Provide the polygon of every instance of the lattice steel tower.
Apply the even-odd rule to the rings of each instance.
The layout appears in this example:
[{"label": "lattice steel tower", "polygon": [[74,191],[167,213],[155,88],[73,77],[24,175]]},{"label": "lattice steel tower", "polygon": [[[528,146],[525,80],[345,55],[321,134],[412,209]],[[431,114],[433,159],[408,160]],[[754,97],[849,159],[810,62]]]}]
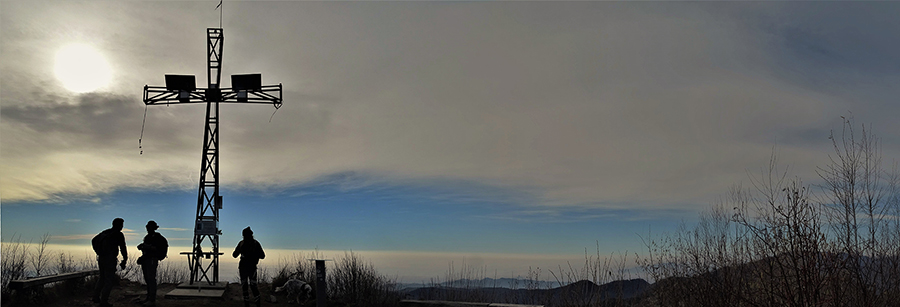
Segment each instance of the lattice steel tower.
[{"label": "lattice steel tower", "polygon": [[[208,88],[196,88],[195,75],[165,75],[166,87],[144,85],[143,101],[147,105],[162,105],[196,103],[206,103],[206,120],[203,144],[203,152],[200,171],[199,186],[192,251],[180,253],[187,256],[191,273],[190,283],[205,281],[210,284],[218,283],[219,256],[223,254],[219,249],[219,211],[222,207],[222,197],[219,192],[219,103],[243,103],[272,104],[277,110],[282,104],[282,84],[262,86],[261,74],[252,74],[232,75],[232,88],[220,88],[222,62],[223,28],[207,28],[207,64]],[[208,241],[212,246],[204,251],[203,245]],[[209,261],[204,265],[204,259]]]}]

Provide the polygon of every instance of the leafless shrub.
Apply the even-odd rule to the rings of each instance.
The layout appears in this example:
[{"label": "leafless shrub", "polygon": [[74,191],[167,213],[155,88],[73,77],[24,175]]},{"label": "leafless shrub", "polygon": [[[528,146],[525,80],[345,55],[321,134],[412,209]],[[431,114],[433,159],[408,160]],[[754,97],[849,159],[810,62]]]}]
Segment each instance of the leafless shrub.
[{"label": "leafless shrub", "polygon": [[357,254],[348,251],[342,258],[336,260],[334,268],[328,271],[327,278],[329,297],[347,304],[357,306],[387,306],[399,304],[399,296],[397,292],[395,280],[379,274],[371,262],[367,262]]},{"label": "leafless shrub", "polygon": [[898,174],[896,164],[890,172],[882,168],[876,137],[864,128],[860,138],[854,135],[852,122],[846,119],[843,132],[839,137],[831,134],[835,152],[829,164],[819,169],[819,175],[824,182],[821,195],[816,195],[798,178],[788,180],[788,170],[778,167],[774,153],[766,170],[750,175],[751,188],[734,187],[729,197],[701,215],[699,223],[693,229],[684,226],[676,233],[644,241],[649,253],[640,260],[646,271],[657,281],[650,303],[668,306],[890,306],[900,298],[900,271],[898,267],[900,224],[897,220],[898,206]]},{"label": "leafless shrub", "polygon": [[[9,299],[12,292],[9,288],[10,281],[23,279],[58,273],[59,271],[54,272],[51,268],[51,252],[47,248],[51,237],[50,233],[42,235],[40,243],[33,247],[28,243],[23,242],[20,235],[14,235],[12,241],[8,243],[4,243],[0,249],[2,268],[2,292],[4,300]],[[44,288],[38,288],[18,295],[18,299],[22,300],[30,304],[38,304],[44,302],[57,292],[56,290],[46,292]],[[56,284],[46,286],[55,288]],[[59,268],[59,264],[55,267]]]},{"label": "leafless shrub", "polygon": [[836,264],[839,271],[834,277],[834,282],[843,285],[832,288],[839,300],[861,306],[882,306],[896,302],[900,273],[897,269],[897,259],[900,255],[896,239],[900,230],[896,221],[898,209],[898,174],[896,165],[891,169],[883,168],[879,140],[869,127],[862,125],[861,134],[855,134],[852,119],[845,118],[841,135],[830,134],[835,153],[829,155],[830,163],[817,171],[824,182],[820,199],[831,227],[831,238],[835,251],[841,255]]},{"label": "leafless shrub", "polygon": [[169,261],[160,261],[157,271],[157,283],[161,284],[166,283],[171,283],[175,284],[183,282],[189,280],[189,272],[188,267],[184,264],[180,262],[176,263]]},{"label": "leafless shrub", "polygon": [[140,266],[138,265],[136,259],[139,257],[129,257],[126,262],[125,268],[119,267],[117,262],[117,268],[116,275],[120,278],[125,280],[136,281],[143,281],[143,274]]},{"label": "leafless shrub", "polygon": [[79,267],[71,254],[63,252],[59,252],[58,255],[58,259],[56,265],[56,271],[59,273],[66,273],[73,272],[83,269]]},{"label": "leafless shrub", "polygon": [[559,285],[563,285],[558,292],[545,292],[549,294],[541,304],[552,306],[629,306],[634,302],[630,296],[630,290],[626,288],[626,283],[634,278],[628,270],[628,252],[621,254],[613,253],[605,257],[600,254],[600,248],[598,240],[595,254],[591,254],[585,249],[584,262],[580,268],[574,267],[569,263],[567,267],[558,266],[557,271],[550,270],[550,273]]},{"label": "leafless shrub", "polygon": [[[349,306],[398,306],[400,299],[396,286],[396,280],[383,275],[379,274],[371,262],[367,262],[357,254],[350,252],[335,260],[332,266],[327,267],[326,279],[327,301]],[[313,287],[313,292],[316,293],[316,268],[313,259],[322,259],[321,255],[316,251],[308,255],[300,254],[295,254],[288,258],[280,259],[275,275],[271,280],[273,288],[284,284],[291,276],[295,276],[299,279],[305,281]]]},{"label": "leafless shrub", "polygon": [[36,251],[33,253],[29,253],[29,262],[34,273],[34,276],[41,276],[43,274],[49,273],[44,269],[46,269],[49,259],[48,260],[49,254],[46,249],[51,237],[49,233],[45,233],[41,238],[39,244],[35,247]]},{"label": "leafless shrub", "polygon": [[17,280],[26,277],[27,261],[30,258],[27,246],[21,240],[21,235],[13,234],[11,242],[3,242],[0,251],[0,256],[3,256],[0,260],[0,271],[2,271],[2,293],[5,298],[9,293],[8,285],[11,280]]},{"label": "leafless shrub", "polygon": [[296,253],[286,258],[279,259],[279,263],[275,275],[271,279],[263,278],[259,279],[262,281],[270,281],[273,287],[283,285],[292,275],[314,287],[315,287],[315,279],[316,275],[315,266],[311,259],[319,259],[321,258],[317,250],[307,255],[300,253]]},{"label": "leafless shrub", "polygon": [[428,291],[422,299],[434,300],[469,302],[491,302],[497,299],[489,289],[496,287],[496,282],[490,285],[485,284],[485,280],[487,276],[488,272],[486,267],[475,267],[468,264],[465,260],[458,267],[455,262],[448,263],[448,271],[442,280],[440,277],[432,278],[429,283],[429,288],[433,291]]}]

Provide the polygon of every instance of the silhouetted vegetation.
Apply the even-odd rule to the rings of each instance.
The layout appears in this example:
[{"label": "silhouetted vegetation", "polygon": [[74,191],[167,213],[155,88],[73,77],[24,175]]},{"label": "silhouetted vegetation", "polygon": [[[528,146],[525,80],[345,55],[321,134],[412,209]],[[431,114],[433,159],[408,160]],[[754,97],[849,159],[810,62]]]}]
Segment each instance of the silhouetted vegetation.
[{"label": "silhouetted vegetation", "polygon": [[846,120],[840,135],[831,134],[834,150],[829,164],[820,168],[818,173],[824,184],[814,187],[806,186],[801,179],[790,177],[787,170],[779,167],[774,154],[767,169],[750,177],[752,188],[737,186],[729,193],[729,197],[701,215],[699,223],[692,228],[685,227],[674,234],[651,239],[647,242],[648,252],[641,262],[648,273],[657,280],[647,305],[672,306],[895,306],[900,299],[900,216],[897,166],[885,169],[881,164],[877,137],[863,126],[861,135],[856,135],[851,120]]},{"label": "silhouetted vegetation", "polygon": [[[11,242],[3,242],[0,251],[2,271],[2,298],[4,302],[10,301],[12,292],[9,286],[9,281],[87,270],[97,270],[97,263],[95,256],[87,254],[81,257],[77,257],[70,253],[62,252],[54,252],[48,249],[48,244],[52,237],[49,233],[40,237],[40,242],[34,244],[22,241],[21,236],[13,236]],[[70,295],[79,289],[84,290],[92,290],[96,281],[96,276],[88,278],[51,283],[41,287],[35,287],[18,295],[17,300],[26,304],[46,302],[60,296]],[[181,262],[162,261],[159,266],[157,278],[158,283],[179,283],[187,280],[189,269]],[[116,272],[117,278],[124,280],[143,281],[142,271],[136,261],[136,257],[131,257],[128,261],[125,268]]]},{"label": "silhouetted vegetation", "polygon": [[[96,269],[97,262],[84,259],[76,261],[73,255],[64,252],[54,253],[47,248],[51,238],[51,234],[43,234],[37,244],[22,241],[21,236],[13,235],[11,242],[3,242],[0,255],[0,264],[2,272],[2,301],[6,302],[10,301],[12,293],[9,287],[10,281],[84,270]],[[84,287],[86,282],[92,286],[91,280],[70,280],[49,284],[45,287],[33,288],[19,296],[18,300],[27,304],[45,302],[61,295],[72,293],[78,288]]]},{"label": "silhouetted vegetation", "polygon": [[[327,262],[326,287],[329,304],[334,304],[340,306],[399,306],[400,299],[396,280],[379,273],[371,262],[366,261],[356,253],[348,252],[341,258]],[[278,286],[283,285],[291,276],[295,276],[313,286],[313,293],[317,292],[315,264],[311,259],[320,259],[321,257],[316,251],[309,255],[296,254],[289,259],[281,259],[277,272],[271,281],[271,285]]]}]

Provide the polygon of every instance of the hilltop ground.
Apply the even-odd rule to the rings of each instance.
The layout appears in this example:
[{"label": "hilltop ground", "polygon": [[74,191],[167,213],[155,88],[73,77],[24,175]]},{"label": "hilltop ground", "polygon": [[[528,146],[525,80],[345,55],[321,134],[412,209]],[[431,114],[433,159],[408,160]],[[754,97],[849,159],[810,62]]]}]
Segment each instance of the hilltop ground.
[{"label": "hilltop ground", "polygon": [[[79,285],[69,286],[62,286],[63,289],[45,289],[43,293],[36,294],[29,298],[19,297],[8,300],[4,298],[2,307],[23,306],[36,306],[59,307],[69,306],[82,307],[98,306],[90,300],[93,292],[93,283]],[[222,299],[165,299],[165,294],[174,289],[176,284],[159,284],[157,292],[157,306],[164,307],[214,306],[219,307],[243,307],[241,288],[240,283],[229,283]],[[139,302],[146,297],[146,287],[137,282],[127,281],[122,281],[113,290],[110,297],[110,302],[114,306],[140,306]],[[262,306],[301,306],[296,303],[288,304],[286,298],[282,295],[276,295],[277,303],[272,303],[267,299],[272,293],[272,289],[269,284],[259,284],[260,291],[263,298]],[[307,307],[315,306],[315,301],[311,300],[302,305]]]}]

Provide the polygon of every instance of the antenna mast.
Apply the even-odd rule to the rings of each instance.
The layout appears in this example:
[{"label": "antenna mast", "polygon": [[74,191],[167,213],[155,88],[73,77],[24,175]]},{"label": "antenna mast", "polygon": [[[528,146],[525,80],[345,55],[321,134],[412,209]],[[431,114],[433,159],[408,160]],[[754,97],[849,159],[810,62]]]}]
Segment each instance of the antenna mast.
[{"label": "antenna mast", "polygon": [[223,0],[220,0],[220,2],[217,6],[216,8],[217,10],[221,8],[220,13],[220,21],[219,28],[223,30],[222,19],[224,9],[223,4]]}]

